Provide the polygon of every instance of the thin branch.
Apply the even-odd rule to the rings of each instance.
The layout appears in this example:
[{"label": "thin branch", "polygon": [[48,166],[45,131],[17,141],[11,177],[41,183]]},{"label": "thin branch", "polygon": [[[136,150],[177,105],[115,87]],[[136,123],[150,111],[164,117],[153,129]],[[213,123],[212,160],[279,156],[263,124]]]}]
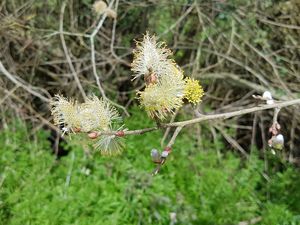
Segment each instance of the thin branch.
[{"label": "thin branch", "polygon": [[280,23],[276,22],[260,17],[261,18],[258,18],[261,22],[272,25],[286,28],[291,29],[300,30],[300,26],[293,25]]},{"label": "thin branch", "polygon": [[219,126],[215,126],[220,132],[227,141],[228,143],[232,145],[232,147],[236,148],[238,150],[247,158],[249,157],[247,153],[242,146],[227,133],[220,127]]},{"label": "thin branch", "polygon": [[[116,53],[114,49],[115,48],[114,46],[116,31],[117,22],[117,18],[114,18],[114,20],[112,30],[111,40],[110,49],[112,56],[116,59],[121,63],[129,67],[130,67],[130,63],[123,59],[119,56]],[[119,2],[119,0],[116,0],[115,11],[117,13]]]},{"label": "thin branch", "polygon": [[[145,133],[150,132],[157,130],[158,130],[158,127],[150,127],[152,128],[147,128],[135,130],[127,130],[123,131],[123,134],[124,136],[129,135],[140,135]],[[97,132],[97,136],[106,135],[117,135],[115,134],[119,132],[117,131],[111,131],[107,132]]]},{"label": "thin branch", "polygon": [[17,76],[10,74],[3,65],[1,61],[0,62],[0,71],[10,80],[15,84],[18,86],[19,86],[26,90],[26,91],[39,98],[43,101],[45,102],[49,102],[49,99],[45,97],[39,93],[33,90],[33,87],[26,83],[25,82],[23,83],[17,80],[15,77],[17,77]]},{"label": "thin branch", "polygon": [[4,90],[6,91],[6,95],[0,100],[0,104],[1,106],[3,102],[4,103],[6,99],[10,97],[10,95],[11,95],[20,87],[17,85],[9,91],[8,90]]},{"label": "thin branch", "polygon": [[[90,36],[91,52],[91,60],[93,72],[98,88],[101,94],[103,99],[107,100],[113,105],[117,107],[122,109],[127,116],[129,116],[129,114],[124,106],[118,104],[108,99],[103,88],[101,84],[99,75],[98,75],[96,67],[95,50],[95,37],[103,25],[105,20],[107,17],[107,16],[106,12],[104,12],[96,27]],[[109,7],[110,9],[114,3],[114,0],[110,2]]]},{"label": "thin branch", "polygon": [[[270,109],[287,107],[290,106],[300,104],[300,99],[296,99],[292,100],[280,102],[275,103],[271,105],[264,105],[245,109],[224,113],[209,115],[201,115],[200,117],[193,119],[184,121],[169,123],[161,123],[159,127],[158,126],[154,127],[140,129],[134,130],[127,130],[123,131],[125,136],[126,135],[139,135],[145,133],[154,131],[162,128],[175,127],[182,127],[205,121],[213,120],[217,120],[218,119],[223,120],[228,119],[233,117],[247,114],[251,113],[265,110]],[[109,132],[99,132],[98,135],[114,135],[119,131],[111,131]]]},{"label": "thin branch", "polygon": [[177,127],[174,133],[173,134],[173,135],[168,144],[167,147],[171,148],[173,144],[174,144],[176,139],[178,135],[182,129],[184,127],[180,126],[178,127]]},{"label": "thin branch", "polygon": [[87,99],[87,97],[83,88],[81,84],[75,69],[70,56],[68,52],[68,51],[64,37],[63,30],[64,13],[67,1],[64,1],[61,8],[60,17],[60,22],[59,27],[60,37],[64,53],[68,63],[73,76],[78,87],[84,99]]},{"label": "thin branch", "polygon": [[63,35],[74,36],[81,37],[90,38],[90,35],[82,33],[74,33],[65,31],[61,32],[59,31],[55,31],[50,34],[44,36],[43,38],[49,38],[53,36],[63,34]]},{"label": "thin branch", "polygon": [[241,62],[235,58],[232,57],[225,54],[220,53],[215,51],[212,51],[207,49],[203,49],[203,51],[213,54],[217,55],[218,56],[223,57],[229,61],[239,66],[244,68],[246,70],[252,74],[263,84],[268,87],[270,86],[269,82],[261,75],[249,66],[245,65]]},{"label": "thin branch", "polygon": [[[171,129],[171,127],[168,127],[165,132],[161,141],[161,147],[163,147],[165,141]],[[174,122],[175,119],[177,115],[179,110],[177,108],[176,110],[170,121],[170,123]]]},{"label": "thin branch", "polygon": [[273,118],[273,124],[279,123],[278,122],[278,115],[281,109],[282,108],[278,107],[276,109],[275,107]]},{"label": "thin branch", "polygon": [[247,114],[254,112],[270,109],[281,107],[285,107],[293,105],[300,104],[300,99],[295,99],[293,100],[279,102],[269,105],[264,105],[236,111],[211,115],[204,115],[198,118],[179,122],[169,123],[165,124],[161,124],[162,127],[174,127],[190,125],[204,121],[219,119],[228,119],[237,116]]},{"label": "thin branch", "polygon": [[1,87],[0,88],[0,89],[4,91],[4,93],[9,94],[9,97],[14,99],[16,101],[20,103],[29,111],[36,116],[36,118],[40,119],[40,121],[48,126],[52,129],[56,131],[56,132],[60,132],[59,128],[58,128],[51,123],[41,115],[37,112],[28,104],[24,102],[21,98],[7,90]]},{"label": "thin branch", "polygon": [[[95,48],[94,39],[97,34],[103,25],[106,18],[107,18],[107,14],[105,11],[98,23],[96,27],[93,32],[92,32],[90,36],[91,50],[91,59],[93,71],[94,76],[96,80],[97,85],[102,96],[102,97],[106,99],[107,98],[105,94],[104,90],[101,85],[99,76],[97,73],[96,67],[95,52]],[[110,2],[109,7],[110,8],[111,8],[114,2],[114,0]]]},{"label": "thin branch", "polygon": [[105,13],[102,18],[99,22],[96,28],[93,33],[92,33],[90,37],[91,49],[91,63],[92,61],[93,74],[95,78],[98,88],[103,98],[107,98],[105,94],[104,90],[101,85],[99,76],[98,76],[96,68],[95,51],[94,38],[97,33],[103,24],[105,20],[106,16],[107,17],[106,13]]},{"label": "thin branch", "polygon": [[196,0],[181,16],[179,19],[166,30],[160,35],[158,36],[159,38],[170,32],[172,30],[192,11],[196,4]]}]

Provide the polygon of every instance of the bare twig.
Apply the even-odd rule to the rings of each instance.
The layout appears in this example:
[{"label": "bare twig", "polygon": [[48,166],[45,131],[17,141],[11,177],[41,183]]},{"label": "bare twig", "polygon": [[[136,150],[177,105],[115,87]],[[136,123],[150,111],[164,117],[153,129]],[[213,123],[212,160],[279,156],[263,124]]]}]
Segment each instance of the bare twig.
[{"label": "bare twig", "polygon": [[240,151],[247,159],[248,157],[248,155],[246,151],[241,147],[243,146],[240,146],[240,144],[220,127],[219,126],[215,126],[221,133],[225,139],[226,139],[228,143],[232,145],[232,147],[233,147]]},{"label": "bare twig", "polygon": [[107,98],[105,94],[104,90],[101,85],[99,76],[98,76],[96,68],[95,52],[95,48],[94,39],[95,35],[97,34],[99,30],[102,26],[107,16],[106,13],[104,13],[96,28],[90,36],[91,50],[91,59],[93,71],[93,74],[96,80],[97,85],[100,92],[103,98]]},{"label": "bare twig", "polygon": [[[124,60],[115,53],[114,48],[115,37],[117,22],[117,18],[114,18],[114,20],[113,24],[111,40],[110,49],[112,56],[125,65],[130,66],[130,63]],[[115,8],[115,12],[117,13],[119,2],[119,0],[116,0]]]},{"label": "bare twig", "polygon": [[190,125],[196,123],[202,122],[203,121],[219,119],[228,119],[237,116],[247,114],[254,112],[261,111],[269,109],[271,109],[279,107],[285,107],[293,105],[300,104],[300,99],[295,99],[293,100],[279,102],[269,105],[263,105],[246,109],[225,113],[223,113],[212,115],[204,115],[198,118],[180,122],[177,122],[165,124],[161,124],[162,127],[174,127]]},{"label": "bare twig", "polygon": [[[145,133],[150,132],[157,130],[158,130],[158,127],[150,127],[152,128],[148,128],[133,130],[125,130],[123,131],[123,135],[140,135]],[[97,132],[97,136],[106,135],[114,135],[119,131],[111,131],[107,132]]]},{"label": "bare twig", "polygon": [[[161,147],[163,147],[165,140],[167,137],[169,133],[171,128],[169,127],[168,127],[165,132],[161,141]],[[178,109],[176,109],[176,110],[170,121],[170,123],[174,122],[175,119],[177,115],[178,111]]]},{"label": "bare twig", "polygon": [[286,28],[291,29],[300,30],[300,26],[293,25],[289,24],[285,24],[276,22],[260,17],[258,18],[261,22],[272,25]]},{"label": "bare twig", "polygon": [[184,127],[180,126],[176,128],[175,132],[174,132],[172,137],[167,145],[167,147],[171,148],[173,144],[174,144],[176,139],[178,135],[182,129]]},{"label": "bare twig", "polygon": [[64,37],[63,30],[64,12],[65,11],[66,3],[68,1],[64,1],[61,8],[60,17],[60,22],[59,27],[60,37],[64,53],[68,63],[73,76],[76,83],[84,99],[88,98],[87,97],[76,72],[70,56],[68,52],[68,51]]},{"label": "bare twig", "polygon": [[[215,114],[211,115],[201,115],[200,117],[193,119],[184,121],[169,123],[160,123],[159,126],[134,130],[129,130],[123,131],[125,136],[126,135],[137,135],[142,134],[147,132],[151,132],[157,130],[161,128],[176,127],[183,127],[197,123],[204,122],[202,121],[217,120],[223,120],[228,119],[233,117],[247,114],[251,113],[265,110],[270,109],[287,107],[290,106],[300,104],[300,99],[295,99],[293,100],[279,102],[269,105],[263,105],[244,109],[231,112]],[[114,135],[119,131],[113,131],[109,132],[100,132],[98,136],[101,135]]]},{"label": "bare twig", "polygon": [[44,38],[49,38],[56,35],[62,35],[60,34],[71,36],[83,37],[88,38],[90,37],[90,35],[82,33],[74,33],[65,31],[61,32],[59,31],[55,31],[50,34],[44,36]]},{"label": "bare twig", "polygon": [[257,113],[254,113],[254,117],[253,121],[252,130],[251,147],[251,148],[256,144],[256,140],[255,142],[256,138],[257,128],[258,117]]},{"label": "bare twig", "polygon": [[52,129],[56,131],[56,132],[60,132],[60,130],[46,119],[32,108],[32,107],[24,102],[21,98],[5,89],[0,87],[6,94],[9,94],[9,97],[13,98],[16,101],[22,104],[26,109],[37,117],[40,121],[48,126]]},{"label": "bare twig", "polygon": [[270,86],[269,82],[260,74],[257,72],[252,68],[246,65],[235,58],[232,57],[225,54],[220,53],[215,51],[212,51],[207,49],[203,49],[203,51],[214,54],[218,56],[222,57],[235,64],[239,66],[244,68],[246,70],[252,74],[263,84],[268,87]]},{"label": "bare twig", "polygon": [[[93,74],[95,78],[98,88],[101,94],[103,99],[107,100],[113,105],[117,107],[122,109],[127,116],[129,116],[129,114],[126,109],[126,108],[108,99],[103,88],[101,84],[99,75],[98,75],[96,67],[95,50],[95,40],[94,42],[95,37],[103,25],[105,20],[107,17],[107,16],[106,12],[104,12],[96,27],[90,36],[91,50],[91,61],[93,70]],[[112,0],[109,5],[109,8],[111,8],[114,3],[114,0]]]},{"label": "bare twig", "polygon": [[33,90],[34,86],[33,88],[30,84],[25,83],[25,81],[23,82],[21,82],[15,78],[18,76],[13,75],[7,71],[5,67],[3,65],[1,61],[0,62],[0,71],[10,80],[16,85],[21,87],[31,94],[39,98],[43,101],[45,102],[49,102],[49,99],[45,97],[39,93]]},{"label": "bare twig", "polygon": [[160,35],[158,36],[161,37],[168,33],[173,29],[192,11],[196,4],[196,0],[181,16],[178,20],[167,29]]},{"label": "bare twig", "polygon": [[279,123],[278,122],[278,115],[281,109],[282,108],[278,107],[276,109],[275,107],[273,118],[273,124]]},{"label": "bare twig", "polygon": [[15,92],[19,87],[17,84],[16,86],[9,91],[5,90],[7,91],[5,96],[0,100],[0,106],[8,97],[9,99],[9,96]]}]

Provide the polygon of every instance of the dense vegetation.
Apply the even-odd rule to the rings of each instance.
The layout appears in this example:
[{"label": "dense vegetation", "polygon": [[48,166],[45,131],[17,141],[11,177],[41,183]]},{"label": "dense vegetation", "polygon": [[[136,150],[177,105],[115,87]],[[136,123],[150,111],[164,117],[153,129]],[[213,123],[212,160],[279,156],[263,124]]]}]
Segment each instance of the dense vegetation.
[{"label": "dense vegetation", "polygon": [[[242,221],[246,222],[255,219],[261,224],[299,224],[300,184],[299,171],[288,165],[282,164],[276,157],[270,155],[273,168],[280,167],[280,171],[272,169],[265,171],[263,162],[259,160],[255,151],[247,161],[242,161],[236,154],[230,153],[217,154],[216,148],[196,148],[190,141],[189,134],[184,134],[178,139],[170,161],[159,175],[152,177],[149,172],[153,169],[153,164],[150,160],[150,149],[158,146],[159,132],[148,134],[143,138],[136,136],[129,137],[126,151],[121,157],[111,158],[102,157],[98,154],[87,156],[79,145],[67,146],[70,154],[57,160],[53,157],[47,137],[49,133],[42,130],[32,137],[29,127],[18,121],[1,132],[0,139],[1,146],[0,155],[1,186],[0,193],[0,224],[170,224],[170,213],[176,213],[177,224],[237,224]],[[143,119],[143,114],[135,110],[133,115],[138,121]],[[130,127],[134,127],[142,123],[128,120],[126,124]],[[152,122],[149,119],[145,124],[149,126]]]}]

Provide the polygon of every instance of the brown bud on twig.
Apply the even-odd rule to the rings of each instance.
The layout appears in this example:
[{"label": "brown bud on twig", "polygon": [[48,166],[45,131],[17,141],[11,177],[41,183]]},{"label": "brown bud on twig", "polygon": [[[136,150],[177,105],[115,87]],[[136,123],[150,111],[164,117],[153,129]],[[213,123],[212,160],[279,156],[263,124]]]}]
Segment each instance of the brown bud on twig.
[{"label": "brown bud on twig", "polygon": [[72,129],[74,130],[73,131],[76,133],[80,132],[81,130],[81,128],[76,127]]},{"label": "brown bud on twig", "polygon": [[158,81],[157,75],[155,73],[151,72],[147,75],[146,74],[144,78],[146,85],[156,84]]},{"label": "brown bud on twig", "polygon": [[279,132],[281,128],[280,124],[278,122],[274,122],[276,123],[273,123],[271,127],[269,128],[269,132],[272,133],[272,136],[277,136],[275,135],[279,134]]},{"label": "brown bud on twig", "polygon": [[94,131],[93,131],[89,133],[88,132],[88,136],[90,139],[94,139],[98,137],[99,136],[98,132]]},{"label": "brown bud on twig", "polygon": [[120,130],[122,131],[117,131],[115,135],[118,137],[124,137],[125,135],[124,131]]},{"label": "brown bud on twig", "polygon": [[172,147],[167,146],[167,148],[166,146],[164,150],[170,153],[172,149],[170,148]]},{"label": "brown bud on twig", "polygon": [[161,155],[157,149],[152,149],[151,152],[151,157],[153,162],[159,164],[161,163]]}]

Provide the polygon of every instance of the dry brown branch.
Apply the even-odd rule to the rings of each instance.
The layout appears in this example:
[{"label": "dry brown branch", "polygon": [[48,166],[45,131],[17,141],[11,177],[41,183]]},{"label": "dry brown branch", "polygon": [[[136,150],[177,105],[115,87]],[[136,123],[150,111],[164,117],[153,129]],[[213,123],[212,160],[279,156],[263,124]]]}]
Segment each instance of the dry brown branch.
[{"label": "dry brown branch", "polygon": [[57,132],[60,132],[59,128],[58,128],[55,126],[41,115],[28,104],[23,101],[20,97],[3,88],[0,88],[13,99],[21,104],[30,112],[38,118],[41,122],[45,124],[49,127]]},{"label": "dry brown branch", "polygon": [[196,4],[196,0],[181,16],[181,18],[180,16],[174,24],[173,24],[161,34],[157,37],[161,37],[168,33],[173,29],[188,15],[189,15],[194,8]]},{"label": "dry brown branch", "polygon": [[87,99],[87,97],[83,88],[81,84],[75,69],[70,56],[68,52],[68,51],[64,37],[63,31],[64,13],[67,1],[64,1],[61,8],[60,16],[60,20],[59,27],[60,37],[64,53],[68,63],[74,79],[84,99]]},{"label": "dry brown branch", "polygon": [[205,51],[209,53],[211,53],[224,58],[233,63],[243,68],[257,78],[260,82],[266,86],[270,86],[269,82],[260,74],[252,68],[246,65],[235,58],[232,57],[225,54],[214,51],[209,50],[207,49],[203,49],[203,51]]},{"label": "dry brown branch", "polygon": [[[223,120],[228,119],[233,117],[261,111],[269,109],[280,108],[291,106],[295,105],[300,104],[300,99],[293,99],[295,100],[291,100],[279,102],[269,105],[264,105],[248,108],[235,111],[231,112],[223,113],[208,115],[201,115],[200,117],[193,119],[184,121],[169,123],[160,123],[159,126],[153,127],[134,130],[126,130],[124,131],[124,135],[137,135],[145,133],[154,131],[162,128],[175,127],[181,127],[181,129],[186,126],[205,121],[214,120]],[[119,131],[112,131],[108,132],[102,132],[98,133],[98,137],[100,135],[113,135],[117,133]]]},{"label": "dry brown branch", "polygon": [[286,28],[291,29],[300,30],[300,26],[293,25],[280,23],[276,22],[260,17],[258,18],[261,22],[272,25]]},{"label": "dry brown branch", "polygon": [[[45,97],[39,93],[33,90],[36,87],[33,87],[24,81],[22,80],[22,82],[18,80],[21,80],[18,76],[12,74],[8,72],[0,60],[0,70],[4,76],[5,76],[15,84],[21,87],[31,94],[39,98],[43,101],[45,102],[49,102],[49,99]],[[16,76],[17,77],[19,78],[17,80]]]},{"label": "dry brown branch", "polygon": [[237,149],[238,150],[247,158],[248,158],[248,154],[247,153],[237,141],[233,138],[226,132],[225,133],[224,129],[216,125],[215,126],[220,133],[221,133],[228,143],[232,145],[232,147]]},{"label": "dry brown branch", "polygon": [[[161,147],[163,147],[165,141],[169,133],[171,128],[169,127],[167,128],[166,129],[166,130],[164,134],[162,139],[161,140]],[[178,111],[178,109],[177,109],[172,117],[170,121],[170,123],[174,122],[175,119],[177,115]]]},{"label": "dry brown branch", "polygon": [[[95,48],[95,36],[96,36],[103,25],[106,18],[107,18],[107,14],[108,13],[104,12],[96,27],[93,31],[90,36],[91,52],[91,61],[93,70],[93,74],[95,78],[98,88],[101,94],[103,99],[107,100],[112,104],[117,107],[123,110],[126,115],[129,116],[129,113],[128,113],[126,108],[108,99],[103,88],[101,84],[99,75],[98,75],[96,67]],[[112,8],[113,3],[114,5],[114,0],[112,0],[110,3],[108,8]]]},{"label": "dry brown branch", "polygon": [[226,113],[222,113],[213,115],[204,115],[198,118],[180,122],[176,122],[167,124],[161,124],[162,127],[174,127],[190,125],[196,123],[202,122],[203,121],[221,119],[228,119],[237,116],[247,114],[254,112],[281,107],[286,107],[288,106],[300,104],[300,99],[295,99],[293,100],[285,101],[274,103],[276,104],[268,105],[263,105],[255,107],[249,108],[244,109],[236,111]]}]

